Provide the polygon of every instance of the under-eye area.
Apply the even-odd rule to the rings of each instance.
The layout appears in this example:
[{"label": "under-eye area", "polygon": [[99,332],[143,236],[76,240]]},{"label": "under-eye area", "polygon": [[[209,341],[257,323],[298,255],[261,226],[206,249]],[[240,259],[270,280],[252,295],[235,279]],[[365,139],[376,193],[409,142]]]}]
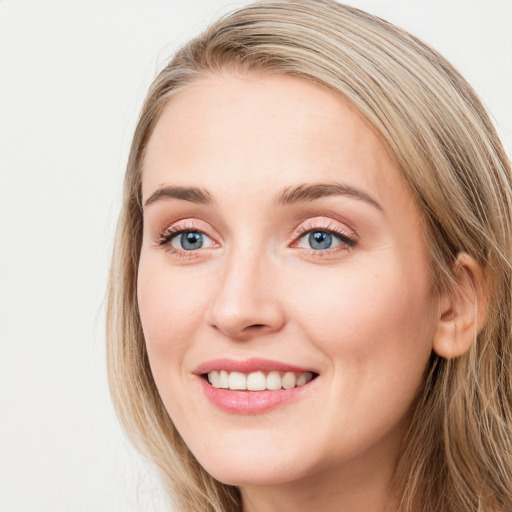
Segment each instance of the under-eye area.
[{"label": "under-eye area", "polygon": [[270,372],[259,371],[244,373],[235,371],[219,370],[215,370],[202,375],[213,387],[224,389],[246,391],[258,391],[288,389],[292,389],[296,387],[300,387],[310,382],[319,375],[313,372],[291,372],[269,371]]}]

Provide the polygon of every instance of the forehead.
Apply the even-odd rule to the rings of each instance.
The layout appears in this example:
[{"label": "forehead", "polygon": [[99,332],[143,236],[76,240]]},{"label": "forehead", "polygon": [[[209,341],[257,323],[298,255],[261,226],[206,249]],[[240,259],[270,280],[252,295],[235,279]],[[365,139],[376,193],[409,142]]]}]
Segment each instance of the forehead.
[{"label": "forehead", "polygon": [[364,189],[378,198],[382,195],[409,196],[397,167],[385,144],[368,122],[339,95],[308,80],[284,75],[234,74],[226,72],[208,76],[196,84],[187,87],[170,100],[163,112],[149,141],[144,162],[143,181],[143,195],[144,201],[157,188],[167,184],[203,187],[219,191],[250,190],[264,196],[275,190],[297,183],[326,182],[341,182]]}]

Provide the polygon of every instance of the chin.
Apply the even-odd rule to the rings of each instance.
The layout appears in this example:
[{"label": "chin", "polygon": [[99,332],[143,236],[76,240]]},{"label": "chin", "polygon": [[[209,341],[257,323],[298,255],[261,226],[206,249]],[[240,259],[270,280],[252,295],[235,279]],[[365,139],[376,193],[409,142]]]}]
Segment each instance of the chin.
[{"label": "chin", "polygon": [[268,486],[285,484],[295,480],[299,480],[304,477],[307,470],[298,466],[298,461],[274,460],[272,456],[248,458],[241,454],[239,457],[219,458],[198,459],[199,462],[206,471],[217,480],[225,484],[239,487],[248,486]]},{"label": "chin", "polygon": [[283,468],[272,468],[270,469],[260,468],[256,471],[254,467],[251,468],[239,467],[226,468],[224,471],[220,468],[214,468],[214,471],[208,471],[214,478],[222,483],[238,487],[259,486],[270,486],[286,484],[292,481],[300,479],[299,475],[291,474],[285,465]]}]

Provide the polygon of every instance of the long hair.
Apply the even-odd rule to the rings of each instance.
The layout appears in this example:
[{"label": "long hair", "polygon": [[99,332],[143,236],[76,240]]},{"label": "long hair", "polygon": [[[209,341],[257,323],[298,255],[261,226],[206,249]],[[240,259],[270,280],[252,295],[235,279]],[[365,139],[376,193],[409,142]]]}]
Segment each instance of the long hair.
[{"label": "long hair", "polygon": [[214,480],[197,462],[173,426],[158,393],[151,374],[137,306],[136,281],[142,234],[141,184],[142,165],[147,143],[165,105],[181,90],[207,76],[228,69],[291,75],[312,81],[339,94],[365,118],[381,136],[396,161],[421,213],[430,252],[432,282],[438,291],[453,287],[453,262],[461,250],[475,258],[483,268],[489,284],[489,316],[468,353],[451,361],[432,354],[416,399],[410,425],[393,481],[401,496],[400,511],[486,512],[512,510],[512,392],[511,377],[512,317],[511,220],[512,204],[510,163],[486,111],[468,83],[441,55],[402,29],[362,11],[328,0],[278,0],[253,3],[219,20],[179,50],[154,81],[142,109],[130,151],[109,282],[107,322],[108,365],[112,398],[121,421],[135,445],[157,465],[180,512],[218,512],[241,511],[239,490]]}]

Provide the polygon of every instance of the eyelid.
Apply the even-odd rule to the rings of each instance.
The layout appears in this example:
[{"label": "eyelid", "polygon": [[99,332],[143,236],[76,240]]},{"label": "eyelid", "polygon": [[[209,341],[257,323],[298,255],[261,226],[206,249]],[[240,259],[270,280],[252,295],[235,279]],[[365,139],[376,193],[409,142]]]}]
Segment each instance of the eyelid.
[{"label": "eyelid", "polygon": [[[212,234],[212,232],[207,223],[194,219],[187,218],[176,221],[170,224],[158,234],[157,238],[154,239],[156,245],[160,247],[165,247],[171,250],[170,245],[170,241],[176,236],[181,233],[189,231],[194,231],[205,235],[212,240],[214,246],[219,246],[218,237]],[[180,252],[193,253],[202,249],[184,251],[174,248],[171,252]]]},{"label": "eyelid", "polygon": [[[357,247],[359,243],[359,239],[356,233],[345,225],[331,218],[325,217],[315,217],[307,220],[294,230],[293,235],[293,241],[289,247],[300,250],[303,254],[311,256],[315,258],[324,257],[332,257],[339,256]],[[301,246],[302,240],[307,237],[307,234],[319,231],[328,233],[338,239],[338,243],[336,245],[322,249]]]},{"label": "eyelid", "polygon": [[301,224],[293,231],[291,236],[294,241],[301,237],[303,235],[308,232],[317,230],[330,232],[341,235],[351,240],[355,243],[357,243],[359,239],[357,233],[347,226],[329,217],[314,217],[308,219]]}]

